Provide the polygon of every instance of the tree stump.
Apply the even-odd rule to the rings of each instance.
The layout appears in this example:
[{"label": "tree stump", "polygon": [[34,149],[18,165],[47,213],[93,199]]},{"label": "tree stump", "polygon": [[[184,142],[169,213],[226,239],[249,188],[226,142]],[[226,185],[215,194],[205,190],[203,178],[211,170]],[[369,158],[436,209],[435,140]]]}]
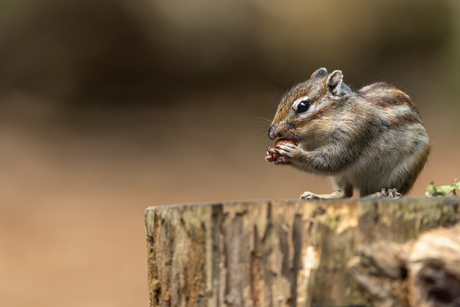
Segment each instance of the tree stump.
[{"label": "tree stump", "polygon": [[[441,197],[437,198],[405,198],[394,200],[368,198],[355,200],[315,201],[265,201],[183,205],[151,207],[145,211],[148,257],[148,271],[150,306],[352,306],[369,306],[370,299],[357,278],[361,263],[356,257],[368,246],[381,242],[400,244],[417,239],[421,233],[440,227],[449,227],[460,221],[460,197]],[[392,267],[393,271],[400,268],[396,265]]]}]

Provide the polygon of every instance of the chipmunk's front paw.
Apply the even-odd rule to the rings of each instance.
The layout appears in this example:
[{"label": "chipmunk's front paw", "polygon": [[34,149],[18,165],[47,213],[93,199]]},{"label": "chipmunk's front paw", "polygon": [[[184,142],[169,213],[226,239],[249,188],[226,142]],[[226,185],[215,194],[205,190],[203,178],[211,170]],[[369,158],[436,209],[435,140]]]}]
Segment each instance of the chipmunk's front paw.
[{"label": "chipmunk's front paw", "polygon": [[293,160],[293,161],[297,160],[302,156],[303,152],[303,150],[297,146],[293,144],[287,143],[285,143],[280,145],[276,145],[275,151],[280,155],[283,157],[285,157],[287,161],[289,161]]},{"label": "chipmunk's front paw", "polygon": [[290,164],[290,162],[289,158],[288,158],[284,156],[278,156],[274,162],[275,165],[277,165]]},{"label": "chipmunk's front paw", "polygon": [[270,148],[270,146],[267,150],[267,155],[268,156],[264,157],[267,162],[272,162],[276,165],[282,165],[289,164],[290,162],[287,158],[278,154],[274,148]]}]

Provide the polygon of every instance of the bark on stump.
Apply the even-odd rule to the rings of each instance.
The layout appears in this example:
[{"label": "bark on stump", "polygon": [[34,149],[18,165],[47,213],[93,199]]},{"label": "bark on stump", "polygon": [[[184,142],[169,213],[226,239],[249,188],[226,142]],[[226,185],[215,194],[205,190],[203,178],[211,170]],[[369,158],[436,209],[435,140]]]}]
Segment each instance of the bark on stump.
[{"label": "bark on stump", "polygon": [[353,282],[348,263],[353,261],[363,248],[380,241],[397,243],[401,244],[418,238],[421,233],[440,227],[449,227],[460,221],[460,197],[404,198],[396,200],[372,199],[326,201],[266,201],[150,207],[145,212],[148,255],[148,270],[150,306],[360,306],[366,306],[369,301],[358,282]]}]

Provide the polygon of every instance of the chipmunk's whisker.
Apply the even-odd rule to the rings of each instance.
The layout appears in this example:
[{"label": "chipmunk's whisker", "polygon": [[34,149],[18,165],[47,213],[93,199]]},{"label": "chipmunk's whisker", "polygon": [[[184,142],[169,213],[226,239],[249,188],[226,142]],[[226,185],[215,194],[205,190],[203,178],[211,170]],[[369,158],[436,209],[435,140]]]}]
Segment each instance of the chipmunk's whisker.
[{"label": "chipmunk's whisker", "polygon": [[257,135],[257,137],[261,136],[263,133],[267,133],[267,130],[265,129]]},{"label": "chipmunk's whisker", "polygon": [[277,93],[279,97],[280,95],[280,93],[279,92],[274,85],[270,82],[268,82],[273,88]]},{"label": "chipmunk's whisker", "polygon": [[277,102],[274,98],[270,93],[268,93],[272,100],[273,105],[276,107],[278,107],[278,103]]},{"label": "chipmunk's whisker", "polygon": [[262,121],[262,122],[266,122],[271,123],[271,121],[272,120],[268,119],[265,118],[252,115],[252,117],[253,117]]}]

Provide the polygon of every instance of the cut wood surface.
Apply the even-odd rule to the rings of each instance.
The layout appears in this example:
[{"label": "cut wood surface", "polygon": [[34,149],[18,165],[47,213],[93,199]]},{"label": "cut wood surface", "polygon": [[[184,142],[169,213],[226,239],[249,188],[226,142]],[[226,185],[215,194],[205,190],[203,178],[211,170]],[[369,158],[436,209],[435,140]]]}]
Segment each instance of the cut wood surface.
[{"label": "cut wood surface", "polygon": [[348,262],[356,256],[363,247],[380,241],[402,243],[418,238],[420,234],[439,227],[450,227],[460,220],[459,206],[460,197],[442,197],[438,198],[367,199],[324,201],[263,201],[182,205],[151,207],[145,211],[148,257],[148,271],[150,306],[340,306],[369,304],[369,298],[352,276]]}]

